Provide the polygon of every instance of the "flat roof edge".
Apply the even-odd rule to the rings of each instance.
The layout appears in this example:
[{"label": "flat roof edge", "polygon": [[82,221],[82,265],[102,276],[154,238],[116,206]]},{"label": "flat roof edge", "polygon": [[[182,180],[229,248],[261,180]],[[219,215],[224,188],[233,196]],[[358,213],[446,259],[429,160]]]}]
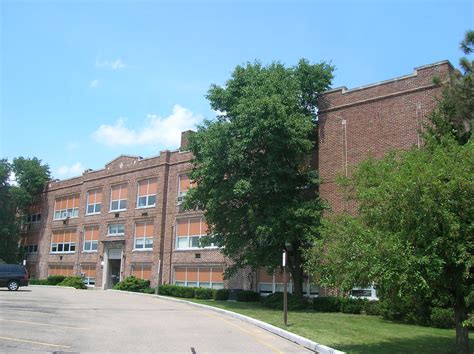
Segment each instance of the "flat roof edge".
[{"label": "flat roof edge", "polygon": [[356,87],[349,89],[345,86],[338,87],[324,92],[323,91],[322,95],[339,91],[343,94],[350,93],[356,91],[363,90],[365,89],[382,85],[417,76],[419,70],[427,69],[428,68],[448,64],[452,70],[454,69],[453,65],[447,60],[443,60],[434,63],[428,64],[414,68],[414,71],[410,74],[404,75],[389,79],[369,84]]}]

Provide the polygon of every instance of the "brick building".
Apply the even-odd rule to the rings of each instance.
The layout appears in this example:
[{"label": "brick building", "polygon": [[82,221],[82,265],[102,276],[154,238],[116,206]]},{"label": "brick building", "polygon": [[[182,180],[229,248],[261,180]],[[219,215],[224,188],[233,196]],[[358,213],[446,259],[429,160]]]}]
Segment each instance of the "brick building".
[{"label": "brick building", "polygon": [[[148,158],[122,155],[96,171],[86,170],[82,176],[66,180],[50,182],[41,200],[31,207],[22,239],[27,255],[27,266],[32,277],[45,278],[49,275],[83,275],[88,285],[110,288],[118,281],[129,275],[151,280],[152,286],[161,283],[218,288],[222,287],[252,289],[265,293],[275,292],[282,288],[281,274],[267,275],[264,270],[255,273],[245,269],[228,280],[223,280],[222,273],[228,262],[214,245],[203,248],[199,247],[199,239],[206,236],[206,224],[201,211],[183,211],[180,205],[183,197],[192,184],[187,175],[191,168],[191,153],[186,150],[188,132],[183,132],[180,150],[161,152],[159,156]],[[357,163],[371,154],[379,158],[392,149],[404,149],[420,144],[419,129],[424,118],[433,108],[440,89],[432,83],[434,76],[445,77],[453,67],[445,61],[416,68],[413,74],[354,89],[339,88],[326,92],[321,99],[318,152],[316,156],[322,181],[320,189],[321,196],[330,202],[335,212],[355,209],[346,202],[334,183],[337,174],[348,174]],[[309,295],[319,294],[318,287],[307,283],[304,291]]]}]

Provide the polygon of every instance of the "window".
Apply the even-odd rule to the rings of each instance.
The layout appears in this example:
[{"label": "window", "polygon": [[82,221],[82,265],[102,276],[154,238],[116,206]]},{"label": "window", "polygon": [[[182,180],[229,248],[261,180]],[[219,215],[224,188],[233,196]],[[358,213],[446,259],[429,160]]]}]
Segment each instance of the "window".
[{"label": "window", "polygon": [[373,286],[367,287],[368,288],[354,287],[351,291],[351,297],[365,298],[370,299],[378,299],[377,294],[376,288],[373,284]]},{"label": "window", "polygon": [[39,223],[41,220],[41,213],[36,213],[38,214],[30,214],[26,215],[26,223]]},{"label": "window", "polygon": [[[186,218],[177,220],[176,235],[176,249],[202,248],[199,241],[203,237],[207,237],[208,228],[206,222],[201,218]],[[217,247],[217,245],[212,243],[212,244],[205,247],[210,248]]]},{"label": "window", "polygon": [[151,280],[151,263],[138,263],[136,264],[132,264],[131,275],[136,276],[134,277],[142,279],[147,280]]},{"label": "window", "polygon": [[83,278],[83,282],[88,286],[94,287],[95,285],[96,271],[96,265],[94,264],[84,264],[86,265],[81,265],[81,275]]},{"label": "window", "polygon": [[194,187],[195,183],[194,182],[190,180],[189,176],[186,174],[180,174],[178,177],[178,200],[177,198],[178,204],[182,202],[186,194],[189,189]]},{"label": "window", "polygon": [[215,289],[219,289],[223,288],[223,275],[224,269],[219,267],[176,267],[175,270],[174,284],[177,285],[191,287],[202,287]]},{"label": "window", "polygon": [[48,276],[55,275],[70,276],[74,276],[73,271],[73,265],[67,264],[58,264],[52,265],[50,264],[48,268]]},{"label": "window", "polygon": [[138,222],[135,224],[135,228],[134,249],[137,250],[152,250],[153,246],[153,222],[149,221],[143,222]]},{"label": "window", "polygon": [[74,195],[57,198],[55,201],[54,210],[54,220],[59,220],[69,218],[77,218],[79,213],[79,194]]},{"label": "window", "polygon": [[109,224],[108,227],[108,231],[107,236],[120,236],[124,235],[124,224]]},{"label": "window", "polygon": [[84,227],[84,240],[83,251],[86,252],[97,252],[98,243],[99,231],[99,227],[97,226],[87,226],[89,227]]},{"label": "window", "polygon": [[25,245],[24,247],[23,245],[25,253],[30,254],[39,252],[38,251],[38,245]]},{"label": "window", "polygon": [[113,186],[111,189],[111,196],[110,211],[117,211],[126,210],[127,208],[127,193],[128,193],[126,184],[122,184],[122,185]]},{"label": "window", "polygon": [[137,208],[142,208],[151,207],[155,206],[156,202],[157,184],[157,179],[147,179],[138,182]]},{"label": "window", "polygon": [[51,253],[74,253],[76,246],[76,230],[62,230],[60,231],[54,231],[52,235],[51,248]]},{"label": "window", "polygon": [[86,214],[87,215],[95,214],[99,214],[101,212],[102,194],[102,190],[100,189],[96,189],[94,190],[88,191],[87,197]]}]

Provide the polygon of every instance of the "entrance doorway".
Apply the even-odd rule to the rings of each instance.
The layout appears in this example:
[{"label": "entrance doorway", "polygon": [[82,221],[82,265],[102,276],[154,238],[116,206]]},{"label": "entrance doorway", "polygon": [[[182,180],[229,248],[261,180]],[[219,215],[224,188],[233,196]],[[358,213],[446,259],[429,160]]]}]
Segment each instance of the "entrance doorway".
[{"label": "entrance doorway", "polygon": [[111,288],[120,281],[121,265],[121,260],[113,259],[109,261],[109,268],[110,270],[109,275],[110,273],[109,283]]}]

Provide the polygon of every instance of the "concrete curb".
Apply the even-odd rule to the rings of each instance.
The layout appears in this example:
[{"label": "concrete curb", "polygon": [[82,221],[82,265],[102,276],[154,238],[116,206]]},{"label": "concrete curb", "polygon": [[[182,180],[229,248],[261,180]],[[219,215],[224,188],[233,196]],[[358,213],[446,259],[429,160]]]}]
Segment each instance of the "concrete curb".
[{"label": "concrete curb", "polygon": [[76,288],[68,286],[62,286],[48,285],[32,284],[27,286],[29,287],[33,287],[37,286],[41,287],[58,288],[72,289],[77,290]]},{"label": "concrete curb", "polygon": [[230,311],[219,308],[175,298],[166,296],[125,291],[108,289],[108,291],[118,292],[136,295],[149,296],[175,302],[187,304],[192,306],[206,309],[233,317],[256,326],[277,335],[290,341],[298,344],[317,353],[326,354],[344,354],[344,352],[340,351],[318,343],[306,338],[272,325],[256,319]]}]

